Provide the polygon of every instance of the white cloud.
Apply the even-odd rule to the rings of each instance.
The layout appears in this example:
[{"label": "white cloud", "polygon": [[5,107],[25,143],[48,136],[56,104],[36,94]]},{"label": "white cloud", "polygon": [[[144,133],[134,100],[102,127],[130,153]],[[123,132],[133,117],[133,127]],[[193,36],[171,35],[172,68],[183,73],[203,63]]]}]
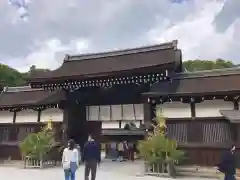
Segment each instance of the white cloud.
[{"label": "white cloud", "polygon": [[70,54],[81,53],[87,49],[88,47],[88,41],[83,39],[75,40],[66,45],[63,45],[59,39],[52,39],[40,44],[38,44],[38,48],[31,53],[30,53],[25,57],[21,59],[24,63],[23,62],[22,67],[17,68],[21,71],[24,72],[24,71],[28,71],[30,66],[34,64],[36,67],[45,69],[49,68],[52,69],[57,69],[64,58],[65,54],[70,53]]},{"label": "white cloud", "polygon": [[204,4],[204,7],[200,6],[192,13],[187,16],[184,21],[177,24],[169,28],[165,28],[165,27],[161,25],[156,27],[149,31],[148,36],[149,34],[150,41],[155,42],[159,42],[170,41],[174,39],[179,39],[179,46],[183,51],[183,57],[185,60],[192,59],[207,59],[228,58],[224,57],[231,47],[230,48],[230,44],[234,41],[233,33],[235,32],[232,25],[228,30],[223,33],[217,33],[215,28],[212,23],[215,17],[220,11],[223,5],[223,2],[213,2],[215,1]]},{"label": "white cloud", "polygon": [[240,35],[239,31],[240,27],[240,7],[236,0],[186,0],[179,3],[174,3],[170,0],[118,0],[114,1],[106,0],[69,0],[66,4],[66,0],[31,0],[29,7],[29,20],[26,22],[18,22],[12,23],[13,18],[16,13],[5,2],[0,1],[0,56],[1,62],[6,63],[22,71],[28,70],[30,66],[34,64],[39,68],[49,68],[54,69],[60,66],[66,53],[73,54],[80,53],[106,51],[113,49],[117,49],[134,47],[153,44],[175,39],[179,39],[179,46],[183,51],[183,59],[212,59],[221,58],[231,60],[240,64],[240,54],[238,53],[240,46]]}]

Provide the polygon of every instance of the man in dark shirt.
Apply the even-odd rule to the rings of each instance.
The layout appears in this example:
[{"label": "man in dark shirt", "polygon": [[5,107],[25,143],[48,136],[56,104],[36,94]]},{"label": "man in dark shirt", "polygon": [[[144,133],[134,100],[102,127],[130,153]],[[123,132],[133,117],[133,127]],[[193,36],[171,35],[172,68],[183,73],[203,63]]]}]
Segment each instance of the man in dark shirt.
[{"label": "man in dark shirt", "polygon": [[83,157],[82,155],[83,160],[85,163],[85,180],[89,180],[89,175],[91,170],[91,180],[95,180],[96,176],[97,169],[97,165],[100,164],[101,160],[101,153],[100,146],[90,135],[88,139],[88,140],[84,147],[83,152]]},{"label": "man in dark shirt", "polygon": [[225,174],[224,180],[236,180],[235,176],[236,172],[236,165],[234,153],[236,148],[235,149],[235,145],[234,145],[229,149],[231,150],[229,150],[223,154],[222,159],[219,165],[218,166],[219,171],[223,173],[224,173],[224,176]]}]

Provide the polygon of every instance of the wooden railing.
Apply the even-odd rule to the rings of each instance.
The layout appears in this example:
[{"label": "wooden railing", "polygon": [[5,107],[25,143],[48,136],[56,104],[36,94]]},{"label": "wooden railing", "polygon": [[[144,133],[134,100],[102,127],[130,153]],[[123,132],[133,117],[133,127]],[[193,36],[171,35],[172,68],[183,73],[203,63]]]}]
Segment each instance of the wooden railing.
[{"label": "wooden railing", "polygon": [[176,175],[176,172],[174,164],[165,163],[161,164],[154,164],[150,165],[146,163],[144,165],[144,174],[147,175],[151,175],[165,177],[173,177],[173,179]]},{"label": "wooden railing", "polygon": [[29,157],[25,157],[24,160],[24,168],[40,168],[53,167],[58,165],[60,163],[55,160],[40,160]]}]

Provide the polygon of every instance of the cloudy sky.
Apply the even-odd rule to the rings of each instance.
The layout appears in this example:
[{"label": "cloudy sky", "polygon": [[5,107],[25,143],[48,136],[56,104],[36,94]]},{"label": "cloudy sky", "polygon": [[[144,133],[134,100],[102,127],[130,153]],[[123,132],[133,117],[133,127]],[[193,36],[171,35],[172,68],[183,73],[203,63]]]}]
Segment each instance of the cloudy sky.
[{"label": "cloudy sky", "polygon": [[179,46],[183,51],[183,59],[212,59],[221,58],[233,61],[240,64],[240,0],[31,0],[27,0],[29,16],[28,20],[24,21],[19,18],[19,13],[15,7],[9,5],[8,0],[0,0],[0,63],[5,63],[21,71],[26,71],[33,64],[40,68],[49,68],[54,69],[60,66],[66,53],[72,54],[97,52],[148,45],[155,44],[176,39],[179,39]]}]

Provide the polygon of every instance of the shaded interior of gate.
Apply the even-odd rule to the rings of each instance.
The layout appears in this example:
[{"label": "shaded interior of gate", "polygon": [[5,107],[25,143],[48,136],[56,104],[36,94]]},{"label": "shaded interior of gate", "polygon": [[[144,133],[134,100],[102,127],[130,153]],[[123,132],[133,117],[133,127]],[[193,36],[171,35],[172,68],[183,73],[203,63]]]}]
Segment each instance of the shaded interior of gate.
[{"label": "shaded interior of gate", "polygon": [[92,135],[96,140],[100,140],[101,136],[101,121],[87,121],[86,112],[86,107],[92,105],[107,105],[122,104],[141,103],[141,93],[148,90],[147,86],[127,85],[126,86],[122,85],[118,85],[111,88],[88,88],[66,93],[67,100],[66,103],[66,111],[68,122],[68,138],[73,138],[76,142],[82,146],[86,142],[88,135]]}]

